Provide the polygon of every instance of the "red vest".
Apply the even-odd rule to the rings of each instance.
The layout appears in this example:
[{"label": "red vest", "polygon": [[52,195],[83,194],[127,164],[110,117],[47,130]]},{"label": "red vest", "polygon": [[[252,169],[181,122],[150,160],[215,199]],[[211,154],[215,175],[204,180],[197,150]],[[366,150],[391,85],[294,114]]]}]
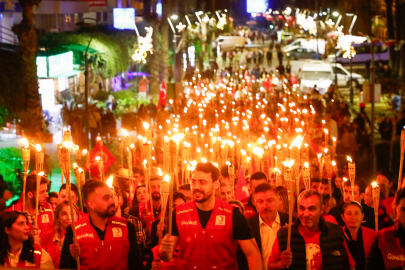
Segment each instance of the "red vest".
[{"label": "red vest", "polygon": [[[365,258],[367,259],[371,249],[371,247],[375,241],[376,238],[378,234],[377,232],[373,230],[366,227],[361,226],[362,232],[363,246],[365,254]],[[345,231],[346,226],[345,226],[342,228],[345,233]]]},{"label": "red vest", "polygon": [[396,236],[396,232],[398,229],[398,224],[384,229],[378,232],[379,247],[383,256],[384,261],[385,265],[385,269],[391,269],[403,267],[405,266],[405,254],[404,243]]},{"label": "red vest", "polygon": [[237,241],[233,239],[232,214],[233,206],[215,197],[215,205],[207,225],[205,229],[202,229],[199,218],[195,201],[191,201],[176,207],[176,222],[179,233],[179,254],[177,262],[178,269],[184,270],[189,269],[202,269],[207,270],[209,269],[234,270],[238,268],[236,253]]},{"label": "red vest", "polygon": [[[34,255],[35,265],[30,266],[26,266],[26,261],[21,261],[21,260],[17,263],[17,267],[28,268],[39,268],[40,266],[40,262],[42,254],[42,251],[41,246],[37,245],[34,244]],[[4,266],[11,266],[9,262],[8,255],[5,259]]]},{"label": "red vest", "polygon": [[[154,219],[152,216],[152,214],[149,208],[150,206],[150,201],[148,200],[149,201],[139,203],[138,205],[139,213],[138,211],[140,219],[145,223],[147,227],[149,232],[151,232],[152,222],[153,224]],[[146,205],[146,211],[147,209],[148,216],[146,220],[143,217],[142,212],[145,208]],[[159,213],[159,215],[157,219],[160,219],[161,217],[161,213]]]},{"label": "red vest", "polygon": [[48,252],[54,264],[55,269],[58,269],[59,267],[60,260],[61,254],[58,246],[58,242],[56,241],[54,242],[53,240],[56,233],[55,231],[49,231],[41,237],[41,246],[44,250]]},{"label": "red vest", "polygon": [[246,218],[247,219],[248,219],[253,216],[256,215],[256,212],[253,207],[252,207],[248,204],[249,200],[250,197],[247,197],[245,198],[241,201],[243,204],[245,210],[244,214]]},{"label": "red vest", "polygon": [[105,236],[103,241],[101,241],[93,227],[90,223],[89,216],[81,218],[76,222],[76,229],[77,241],[80,246],[80,263],[81,269],[96,269],[109,270],[128,269],[128,256],[130,249],[128,237],[128,229],[126,220],[115,216],[108,218],[108,221]]},{"label": "red vest", "polygon": [[[42,207],[46,210],[44,211],[39,213],[38,218],[38,228],[41,230],[40,237],[44,234],[48,232],[53,230],[53,220],[54,222],[53,214],[54,214],[52,206],[48,203],[46,201]],[[22,212],[23,210],[22,199],[20,198],[17,203],[8,208],[7,211],[18,211]],[[28,220],[28,224],[31,229],[32,225]]]}]

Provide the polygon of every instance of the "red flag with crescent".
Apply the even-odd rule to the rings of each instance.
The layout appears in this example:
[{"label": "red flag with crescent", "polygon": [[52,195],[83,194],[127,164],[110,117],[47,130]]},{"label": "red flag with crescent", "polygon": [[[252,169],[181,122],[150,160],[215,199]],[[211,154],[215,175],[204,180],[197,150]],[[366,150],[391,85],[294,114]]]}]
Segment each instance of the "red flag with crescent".
[{"label": "red flag with crescent", "polygon": [[162,106],[166,107],[167,90],[165,82],[163,81],[161,86],[160,91],[158,103],[157,107],[159,110],[160,106]]},{"label": "red flag with crescent", "polygon": [[88,172],[90,166],[91,175],[94,176],[98,176],[100,173],[98,167],[97,161],[94,159],[98,156],[102,157],[103,161],[104,168],[104,172],[102,173],[105,173],[108,169],[116,160],[115,158],[110,152],[104,144],[103,147],[102,152],[100,147],[101,146],[97,143],[95,148],[91,151],[90,156],[90,164],[86,163],[84,169],[84,171]]}]

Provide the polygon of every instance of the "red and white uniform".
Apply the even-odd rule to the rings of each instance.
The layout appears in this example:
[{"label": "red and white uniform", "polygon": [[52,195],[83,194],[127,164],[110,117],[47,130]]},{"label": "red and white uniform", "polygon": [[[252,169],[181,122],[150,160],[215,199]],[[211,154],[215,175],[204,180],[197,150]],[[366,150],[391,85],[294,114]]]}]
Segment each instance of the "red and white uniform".
[{"label": "red and white uniform", "polygon": [[10,262],[8,256],[5,258],[4,265],[2,266],[9,267],[13,267],[32,268],[39,268],[40,266],[41,259],[42,253],[42,249],[39,245],[35,245],[34,243],[34,258],[35,262],[34,264],[27,261],[23,261],[19,260],[16,266],[13,266]]},{"label": "red and white uniform", "polygon": [[[39,212],[38,219],[38,227],[40,230],[40,236],[41,236],[46,233],[53,230],[54,212],[52,207],[49,203],[45,202],[44,205],[40,206],[41,208]],[[23,208],[22,199],[20,198],[17,203],[8,208],[7,211],[18,211],[22,212]],[[29,217],[28,222],[28,224],[31,229],[32,225],[32,224]]]},{"label": "red and white uniform", "polygon": [[80,246],[80,263],[81,269],[115,270],[128,269],[128,256],[130,249],[128,237],[128,229],[126,220],[115,216],[108,218],[107,228],[105,234],[104,241],[100,240],[96,232],[91,224],[88,216],[79,219],[76,223],[76,228],[77,242]]},{"label": "red and white uniform", "polygon": [[241,201],[243,205],[245,210],[244,214],[246,218],[247,219],[248,219],[253,216],[256,215],[256,211],[255,210],[249,203],[249,198],[251,198],[252,197],[247,197],[242,200]]},{"label": "red and white uniform", "polygon": [[236,253],[237,241],[233,239],[233,223],[232,218],[233,206],[215,197],[215,205],[205,229],[203,229],[200,223],[195,201],[191,201],[176,207],[176,222],[179,233],[179,255],[177,261],[177,265],[179,270],[194,269],[210,269],[233,270],[238,268]]},{"label": "red and white uniform", "polygon": [[41,246],[44,250],[48,252],[51,258],[54,265],[55,269],[59,268],[60,259],[61,255],[61,251],[59,248],[59,244],[58,244],[60,240],[57,233],[54,231],[49,231],[41,237]]},{"label": "red and white uniform", "polygon": [[384,229],[378,232],[379,247],[383,256],[385,267],[385,269],[390,269],[401,268],[405,266],[405,250],[402,246],[399,237],[397,236],[398,224]]}]

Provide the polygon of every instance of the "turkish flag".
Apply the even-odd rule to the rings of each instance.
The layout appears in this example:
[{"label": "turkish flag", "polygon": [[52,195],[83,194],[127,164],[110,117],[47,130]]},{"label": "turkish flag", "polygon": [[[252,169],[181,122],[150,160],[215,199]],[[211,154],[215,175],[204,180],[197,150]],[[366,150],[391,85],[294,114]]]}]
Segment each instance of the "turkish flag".
[{"label": "turkish flag", "polygon": [[166,107],[167,90],[165,82],[163,80],[161,87],[159,97],[157,108],[159,109],[161,105],[162,106]]},{"label": "turkish flag", "polygon": [[239,175],[235,190],[235,199],[241,201],[245,198],[249,197],[247,185],[246,180],[244,174],[244,170],[242,167],[239,171]]},{"label": "turkish flag", "polygon": [[116,160],[115,158],[110,152],[103,144],[103,146],[102,153],[101,150],[100,145],[97,143],[95,148],[91,151],[90,156],[90,164],[86,163],[84,169],[87,173],[89,170],[89,166],[92,177],[96,176],[97,178],[100,174],[98,167],[98,162],[94,159],[98,156],[102,157],[103,161],[104,168],[104,172],[102,173],[105,173],[108,169]]}]

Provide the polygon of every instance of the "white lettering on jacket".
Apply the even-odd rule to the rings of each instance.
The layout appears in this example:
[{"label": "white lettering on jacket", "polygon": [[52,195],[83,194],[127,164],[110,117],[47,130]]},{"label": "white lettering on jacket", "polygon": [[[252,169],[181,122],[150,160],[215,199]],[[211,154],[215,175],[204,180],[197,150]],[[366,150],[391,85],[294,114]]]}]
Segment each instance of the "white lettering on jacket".
[{"label": "white lettering on jacket", "polygon": [[181,225],[197,225],[197,221],[193,221],[189,220],[191,221],[183,221],[182,220]]},{"label": "white lettering on jacket", "polygon": [[193,209],[186,209],[184,210],[178,211],[177,214],[187,213],[188,212],[193,211]]},{"label": "white lettering on jacket", "polygon": [[125,227],[127,225],[121,222],[116,221],[112,221],[113,224],[117,224]]},{"label": "white lettering on jacket", "polygon": [[80,224],[76,226],[75,225],[76,230],[81,227],[85,226],[87,224],[85,223],[81,224]]},{"label": "white lettering on jacket", "polygon": [[387,258],[388,256],[388,260],[404,261],[405,261],[405,255],[399,254],[401,255],[394,255],[390,253],[388,253]]},{"label": "white lettering on jacket", "polygon": [[77,239],[86,238],[84,237],[94,238],[94,237],[93,233],[89,234],[90,233],[87,233],[77,236]]},{"label": "white lettering on jacket", "polygon": [[231,211],[227,209],[224,209],[220,207],[218,207],[219,210],[224,211],[230,213],[231,213]]}]

